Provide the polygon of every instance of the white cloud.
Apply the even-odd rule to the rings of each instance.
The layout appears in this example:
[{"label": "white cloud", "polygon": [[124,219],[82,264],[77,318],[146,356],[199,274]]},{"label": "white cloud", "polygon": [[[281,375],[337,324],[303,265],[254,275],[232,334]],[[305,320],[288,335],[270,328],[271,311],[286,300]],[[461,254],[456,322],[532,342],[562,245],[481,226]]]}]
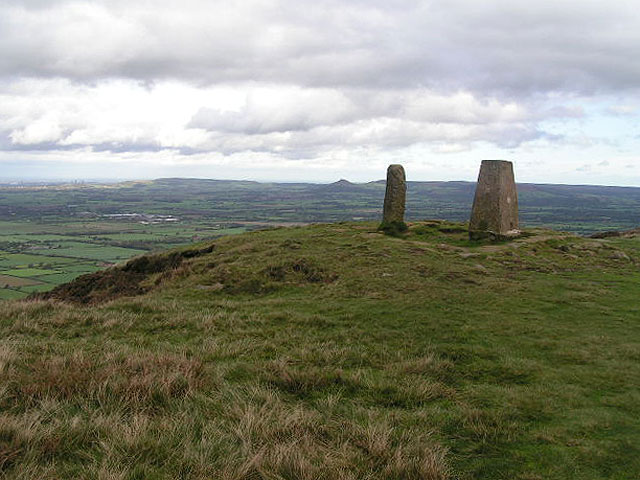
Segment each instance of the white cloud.
[{"label": "white cloud", "polygon": [[639,109],[636,105],[618,104],[607,107],[606,112],[612,115],[617,116],[629,116],[634,115],[638,113]]},{"label": "white cloud", "polygon": [[260,87],[248,87],[243,104],[239,110],[228,111],[212,108],[202,108],[194,116],[190,125],[218,132],[233,132],[251,134],[305,130],[321,125],[330,125],[352,121],[358,117],[358,108],[345,93],[331,89],[306,89],[294,86],[290,87],[264,86]]},{"label": "white cloud", "polygon": [[[484,141],[505,146],[515,146],[545,135],[536,125],[544,116],[532,105],[519,104],[509,100],[506,104],[494,98],[479,99],[467,91],[445,95],[422,89],[389,92],[367,89],[302,88],[298,86],[242,84],[213,86],[205,88],[173,82],[160,82],[147,86],[128,80],[106,80],[93,85],[43,79],[15,82],[1,91],[0,131],[4,131],[12,143],[4,148],[28,148],[66,149],[79,146],[92,146],[97,149],[132,150],[176,149],[192,153],[206,151],[229,154],[247,151],[274,152],[290,158],[314,158],[321,152],[339,148],[355,149],[360,146],[397,149],[420,143],[453,144],[467,148],[475,142]],[[559,114],[553,110],[549,115],[554,118]]]}]

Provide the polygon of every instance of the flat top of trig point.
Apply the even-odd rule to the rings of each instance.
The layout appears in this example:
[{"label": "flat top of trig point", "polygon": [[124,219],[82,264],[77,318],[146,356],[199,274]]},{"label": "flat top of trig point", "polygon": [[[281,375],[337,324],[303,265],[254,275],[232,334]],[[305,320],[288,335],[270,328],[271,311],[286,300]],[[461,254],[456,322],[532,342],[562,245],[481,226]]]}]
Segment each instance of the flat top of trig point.
[{"label": "flat top of trig point", "polygon": [[499,163],[508,164],[512,164],[512,162],[511,161],[503,160],[482,160],[482,163]]},{"label": "flat top of trig point", "polygon": [[400,164],[390,164],[388,168],[390,169],[391,168],[402,168],[404,167]]}]

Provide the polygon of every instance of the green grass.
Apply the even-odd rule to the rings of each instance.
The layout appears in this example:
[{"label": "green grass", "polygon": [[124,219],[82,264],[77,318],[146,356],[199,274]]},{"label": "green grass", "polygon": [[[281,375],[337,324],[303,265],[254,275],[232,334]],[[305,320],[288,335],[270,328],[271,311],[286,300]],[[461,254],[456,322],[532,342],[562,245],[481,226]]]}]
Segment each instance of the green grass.
[{"label": "green grass", "polygon": [[0,274],[10,276],[27,278],[30,277],[42,276],[61,273],[61,272],[54,270],[49,270],[33,268],[20,268],[22,269],[17,269],[0,271]]},{"label": "green grass", "polygon": [[11,287],[15,287],[28,286],[33,285],[39,283],[31,279],[26,278],[22,278],[14,276],[6,275],[0,273],[0,289],[6,286]]},{"label": "green grass", "polygon": [[98,270],[101,268],[96,265],[97,262],[93,262],[89,261],[90,262],[80,262],[76,264],[69,265],[64,268],[65,272],[70,273],[85,273]]},{"label": "green grass", "polygon": [[59,247],[52,250],[51,255],[61,256],[112,262],[120,260],[127,259],[146,252],[145,251],[133,249],[78,242],[60,242]]},{"label": "green grass", "polygon": [[[77,241],[78,237],[56,234],[36,233],[18,234],[14,233],[17,226],[15,225],[8,225],[6,231],[0,234],[0,241],[11,242],[31,242],[43,244],[50,243],[54,243],[62,241]],[[17,229],[19,232],[19,227]]]},{"label": "green grass", "polygon": [[636,299],[640,290],[640,241],[636,239],[592,240],[543,231],[527,238],[497,245],[467,244],[463,232],[430,223],[413,224],[407,236],[396,238],[376,233],[377,224],[336,224],[257,232],[215,240],[212,253],[191,255],[154,274],[162,259],[122,271],[150,292],[87,306],[46,301],[6,302],[0,308],[0,470],[7,479],[27,478],[418,479],[633,479],[640,473],[640,324]]},{"label": "green grass", "polygon": [[[72,281],[84,272],[74,271],[75,272],[60,273],[56,273],[35,277],[34,278],[38,280],[46,282],[52,285],[52,287],[56,285]],[[85,272],[90,272],[90,269]]]},{"label": "green grass", "polygon": [[12,300],[25,298],[28,294],[27,290],[19,291],[7,288],[2,288],[0,291],[0,300]]},{"label": "green grass", "polygon": [[50,290],[56,286],[56,285],[49,283],[39,283],[41,284],[32,285],[28,285],[20,289],[22,290],[22,291],[31,293],[32,292],[44,292]]},{"label": "green grass", "polygon": [[160,239],[171,239],[173,236],[167,233],[121,233],[101,235],[99,238],[102,239],[120,241],[152,241]]},{"label": "green grass", "polygon": [[76,262],[76,260],[71,258],[56,257],[52,257],[45,255],[38,255],[18,253],[10,253],[0,252],[0,267],[26,267],[29,265],[35,265],[37,266],[45,264],[51,264],[62,265]]}]

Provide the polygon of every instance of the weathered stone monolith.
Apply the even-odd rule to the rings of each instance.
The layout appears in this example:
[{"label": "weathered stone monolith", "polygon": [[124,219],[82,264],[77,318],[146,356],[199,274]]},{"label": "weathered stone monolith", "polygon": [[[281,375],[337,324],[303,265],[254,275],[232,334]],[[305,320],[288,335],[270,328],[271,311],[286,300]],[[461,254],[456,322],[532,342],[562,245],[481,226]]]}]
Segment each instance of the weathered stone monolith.
[{"label": "weathered stone monolith", "polygon": [[491,238],[502,239],[517,236],[519,232],[518,211],[518,201],[512,163],[508,161],[496,160],[482,160],[475,195],[469,228],[469,235],[471,239]]},{"label": "weathered stone monolith", "polygon": [[405,172],[403,166],[398,164],[393,164],[388,167],[387,173],[386,190],[384,202],[382,223],[380,229],[405,230],[406,228],[404,221],[405,206],[406,194],[406,183]]}]

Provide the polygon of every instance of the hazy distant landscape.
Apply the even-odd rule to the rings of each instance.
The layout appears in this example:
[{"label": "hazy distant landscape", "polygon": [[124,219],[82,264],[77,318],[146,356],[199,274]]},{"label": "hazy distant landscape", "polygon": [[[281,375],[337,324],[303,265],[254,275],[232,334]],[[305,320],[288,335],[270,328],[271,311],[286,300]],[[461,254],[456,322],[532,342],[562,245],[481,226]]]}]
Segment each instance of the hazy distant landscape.
[{"label": "hazy distant landscape", "polygon": [[[115,184],[83,183],[61,184],[0,184],[0,299],[23,298],[32,292],[45,291],[85,273],[93,272],[140,254],[245,231],[283,225],[379,219],[385,187],[384,181],[357,184],[344,180],[332,184],[274,183],[188,179],[161,179],[153,181],[126,182]],[[523,228],[541,226],[586,235],[597,231],[634,228],[640,224],[640,188],[519,184],[520,217]],[[476,184],[471,182],[408,182],[407,220],[438,219],[467,221]]]}]

